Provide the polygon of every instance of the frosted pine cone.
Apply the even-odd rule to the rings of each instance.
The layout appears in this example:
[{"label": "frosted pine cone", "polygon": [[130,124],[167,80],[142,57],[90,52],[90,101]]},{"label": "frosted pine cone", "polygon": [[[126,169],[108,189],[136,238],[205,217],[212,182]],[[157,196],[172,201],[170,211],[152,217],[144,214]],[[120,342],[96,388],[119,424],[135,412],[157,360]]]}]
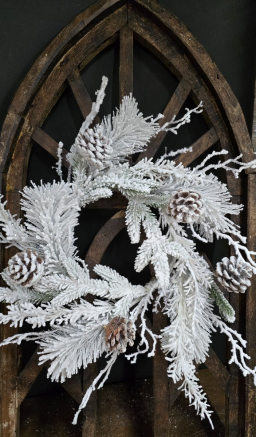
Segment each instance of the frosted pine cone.
[{"label": "frosted pine cone", "polygon": [[30,250],[26,250],[25,252],[20,252],[15,255],[10,259],[8,263],[7,272],[13,280],[21,285],[25,286],[30,287],[40,279],[42,275],[44,270],[44,266],[43,259],[39,257],[36,253]]},{"label": "frosted pine cone", "polygon": [[83,134],[79,133],[77,139],[77,143],[82,149],[83,156],[86,160],[90,167],[93,167],[98,170],[109,167],[111,164],[111,155],[113,151],[111,144],[112,143],[110,139],[103,135],[101,129],[97,127],[93,129],[87,129]]},{"label": "frosted pine cone", "polygon": [[131,346],[134,344],[135,336],[135,327],[132,321],[128,320],[128,322],[126,318],[119,316],[115,316],[110,322],[106,327],[105,325],[106,343],[109,351],[116,352],[125,352],[128,344]]},{"label": "frosted pine cone", "polygon": [[240,293],[244,293],[251,284],[250,279],[252,276],[253,271],[251,266],[249,264],[234,256],[229,257],[231,258],[224,257],[221,262],[217,263],[216,270],[218,275],[217,278],[220,283],[230,292]]},{"label": "frosted pine cone", "polygon": [[203,203],[202,203],[200,194],[196,192],[191,191],[183,189],[175,193],[168,206],[168,212],[177,222],[184,223],[192,223],[197,221],[202,212],[203,208]]}]

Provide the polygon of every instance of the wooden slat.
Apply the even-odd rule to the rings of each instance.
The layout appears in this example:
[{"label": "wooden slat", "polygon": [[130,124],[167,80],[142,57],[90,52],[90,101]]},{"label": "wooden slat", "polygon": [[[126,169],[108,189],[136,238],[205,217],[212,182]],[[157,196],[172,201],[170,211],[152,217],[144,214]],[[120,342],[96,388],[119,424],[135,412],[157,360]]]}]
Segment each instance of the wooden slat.
[{"label": "wooden slat", "polygon": [[[251,284],[246,293],[246,330],[247,352],[251,359],[248,364],[252,367],[256,365],[256,303],[255,295],[256,285],[256,274],[251,279]],[[256,175],[248,175],[248,195],[247,224],[248,228],[247,232],[248,244],[248,249],[252,251],[256,251]],[[256,433],[256,390],[252,375],[247,377],[246,392],[245,428],[245,433],[246,437],[255,437]]]},{"label": "wooden slat", "polygon": [[[183,77],[191,87],[191,96],[195,98],[195,102],[202,101],[204,108],[203,116],[205,117],[207,123],[210,127],[214,126],[222,148],[227,149],[229,153],[226,158],[234,157],[234,151],[225,122],[220,113],[215,101],[199,75],[186,56],[181,53],[173,43],[165,32],[163,28],[159,28],[155,23],[151,21],[143,15],[141,9],[135,9],[130,4],[129,15],[129,26],[134,30],[134,37],[142,44],[151,51],[178,77]],[[240,185],[236,179],[228,171],[227,176],[228,184],[231,194],[237,195],[241,194]],[[232,186],[230,182],[232,179]]]},{"label": "wooden slat", "polygon": [[[39,127],[36,127],[31,137],[35,142],[36,142],[56,159],[59,157],[57,157],[58,143],[53,139]],[[63,166],[68,167],[69,165],[66,159],[67,151],[64,147],[62,150],[63,162],[62,160]]]},{"label": "wooden slat", "polygon": [[[87,89],[80,74],[79,68],[75,68],[71,74],[67,77],[67,79],[72,90],[75,98],[81,111],[84,118],[85,119],[90,112],[92,104],[92,101]],[[98,116],[96,116],[94,122],[96,123],[100,123],[100,120]]]},{"label": "wooden slat", "polygon": [[215,378],[217,383],[219,384],[227,395],[229,394],[229,387],[230,375],[229,373],[216,354],[212,348],[209,349],[209,354],[205,362],[206,365],[209,370]]},{"label": "wooden slat", "polygon": [[[94,52],[99,45],[111,37],[122,28],[127,21],[127,11],[124,5],[112,12],[111,16],[103,17],[101,21],[96,23],[85,35],[82,35],[78,42],[71,47],[56,64],[47,77],[32,101],[17,140],[19,147],[16,147],[13,153],[11,165],[8,174],[8,178],[12,178],[14,172],[18,178],[23,178],[23,168],[31,138],[31,134],[37,126],[41,126],[46,116],[52,108],[52,102],[59,90],[66,81],[66,79],[73,71],[90,53]],[[20,187],[14,186],[14,190],[20,191]]]},{"label": "wooden slat", "polygon": [[[160,127],[166,122],[170,121],[173,117],[173,116],[178,114],[181,108],[188,96],[191,90],[191,86],[187,83],[185,79],[181,79],[181,80],[170,100],[167,105],[163,113],[164,118],[159,121]],[[146,150],[140,154],[136,162],[138,162],[144,158],[152,158],[159,148],[167,133],[168,132],[161,132],[153,138],[152,138]]]},{"label": "wooden slat", "polygon": [[[243,377],[238,367],[234,362],[229,366],[230,378],[230,396],[227,398],[228,410],[226,417],[226,429],[227,427],[229,437],[240,437],[244,436],[244,429],[245,425],[244,420],[244,403],[242,397],[244,398],[244,394],[241,390],[244,383]],[[238,332],[243,336],[244,326],[241,316],[241,311],[242,295],[234,293],[229,293],[229,301],[235,311],[236,319],[232,325],[232,328]],[[240,226],[242,225],[242,220],[241,215],[231,215],[231,220],[236,224]],[[240,204],[241,200],[240,196],[233,196],[232,201],[233,203]],[[236,254],[232,246],[229,254],[234,255]]]},{"label": "wooden slat", "polygon": [[64,388],[71,397],[78,403],[80,403],[82,399],[82,388],[81,375],[79,374],[73,374],[71,378],[67,378],[65,382],[62,383],[63,388]]},{"label": "wooden slat", "polygon": [[97,275],[92,271],[93,267],[101,261],[102,257],[106,250],[109,245],[114,238],[125,226],[125,215],[124,211],[120,211],[110,218],[96,235],[88,251],[86,256],[85,261],[88,265],[88,266],[91,271],[91,277],[96,277]]},{"label": "wooden slat", "polygon": [[203,153],[206,151],[213,145],[218,141],[218,136],[214,128],[212,128],[202,136],[195,142],[191,146],[193,150],[191,152],[183,153],[185,154],[180,154],[175,160],[176,164],[182,163],[184,166],[188,166],[190,164]]},{"label": "wooden slat", "polygon": [[252,144],[255,152],[256,148],[256,83],[255,81],[255,85],[254,100],[254,104],[253,119],[252,136]]},{"label": "wooden slat", "polygon": [[[214,94],[217,95],[220,109],[222,107],[228,119],[229,125],[239,149],[239,153],[243,153],[245,160],[248,161],[254,159],[252,146],[248,131],[242,110],[237,99],[222,74],[205,49],[182,22],[174,15],[169,11],[165,9],[157,1],[145,0],[137,0],[133,3],[139,4],[140,9],[146,8],[142,11],[154,15],[160,24],[160,29],[167,29],[173,36],[174,40],[178,42],[185,52],[189,54],[189,57],[200,72],[204,80],[210,88],[214,90]],[[161,44],[163,40],[159,39],[155,41]]]},{"label": "wooden slat", "polygon": [[39,347],[38,347],[30,359],[25,367],[19,375],[17,379],[18,402],[19,406],[21,403],[27,395],[31,387],[40,373],[43,368],[43,365],[40,365],[38,361],[38,353]]},{"label": "wooden slat", "polygon": [[121,103],[123,97],[133,92],[133,32],[131,28],[126,25],[120,31],[120,53],[119,76],[119,99]]},{"label": "wooden slat", "polygon": [[[30,100],[35,94],[38,85],[46,75],[47,69],[51,68],[61,52],[70,49],[70,41],[74,38],[89,25],[92,21],[112,8],[119,7],[121,0],[100,0],[87,8],[82,12],[64,28],[44,50],[33,65],[20,86],[14,98],[3,126],[0,139],[0,167],[1,171],[5,167],[8,154],[13,142],[16,133],[24,112]],[[97,45],[101,45],[100,39]]]},{"label": "wooden slat", "polygon": [[[1,347],[1,412],[0,423],[1,437],[10,437],[19,435],[19,418],[18,393],[16,387],[17,376],[19,371],[19,347],[14,344]],[[16,214],[19,218],[20,212],[20,193],[12,192],[12,186],[8,184],[6,188],[6,193],[7,207],[13,215]],[[18,329],[6,324],[1,327],[2,340],[18,333]],[[4,261],[4,265],[6,268],[8,259],[9,259],[18,252],[14,246],[7,249],[5,248]],[[7,314],[6,305],[3,305],[3,314]]]}]

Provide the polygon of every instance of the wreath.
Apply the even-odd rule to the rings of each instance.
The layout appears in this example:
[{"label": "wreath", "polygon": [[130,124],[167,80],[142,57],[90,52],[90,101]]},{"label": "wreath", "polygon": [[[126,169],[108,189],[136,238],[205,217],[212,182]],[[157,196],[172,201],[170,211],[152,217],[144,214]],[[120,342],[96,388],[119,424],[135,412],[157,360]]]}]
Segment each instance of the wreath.
[{"label": "wreath", "polygon": [[[35,328],[48,326],[48,330],[20,333],[4,340],[1,345],[31,340],[39,344],[40,364],[50,361],[47,377],[62,382],[106,353],[107,362],[86,392],[72,423],[76,424],[79,412],[85,407],[93,390],[103,386],[119,354],[123,353],[134,364],[139,354],[154,355],[158,340],[168,363],[168,375],[174,382],[181,381],[180,388],[201,417],[211,419],[208,402],[196,375],[197,365],[205,362],[211,341],[211,333],[218,329],[226,335],[231,345],[231,362],[236,362],[244,375],[252,374],[256,382],[256,368],[250,369],[245,362],[249,358],[244,349],[247,343],[229,324],[235,321],[235,312],[223,294],[223,287],[230,292],[244,293],[256,268],[251,252],[246,248],[246,239],[228,216],[237,215],[242,211],[242,205],[232,204],[227,185],[219,181],[212,171],[223,168],[238,178],[241,171],[249,167],[256,168],[256,159],[248,163],[241,162],[241,155],[236,158],[211,162],[213,156],[223,158],[227,151],[213,151],[195,168],[185,168],[171,159],[180,153],[190,152],[191,148],[168,152],[154,162],[150,159],[143,159],[132,166],[127,159],[130,155],[143,151],[151,139],[161,131],[169,131],[175,134],[182,125],[189,122],[192,114],[202,112],[202,102],[193,110],[186,109],[185,115],[179,120],[174,119],[160,127],[158,122],[162,115],[144,118],[132,96],[124,97],[119,109],[95,126],[91,126],[104,98],[107,78],[103,77],[96,99],[67,156],[69,168],[66,182],[61,172],[63,143],[59,143],[58,158],[56,168],[60,181],[46,184],[26,186],[22,193],[21,208],[24,213],[24,222],[12,216],[5,206],[5,202],[0,203],[0,242],[18,248],[1,275],[7,286],[0,288],[0,301],[8,303],[7,314],[0,314],[0,323],[21,327],[25,321]],[[78,257],[73,229],[78,225],[80,210],[88,204],[110,196],[117,190],[127,198],[126,227],[132,244],[141,243],[141,227],[144,231],[144,241],[140,244],[135,261],[135,269],[138,273],[148,265],[152,266],[155,274],[146,285],[133,285],[116,271],[103,265],[93,267],[99,278],[91,278],[86,263]],[[195,241],[212,242],[214,238],[226,240],[233,248],[234,255],[217,263],[215,273],[197,251]],[[156,336],[147,322],[146,312],[151,304],[154,312],[162,311],[168,318],[168,325]],[[140,327],[140,342],[136,351],[130,354],[128,346],[134,345],[136,325]],[[220,315],[213,313],[214,301],[218,305]],[[90,294],[94,298],[90,301],[85,297]]]}]

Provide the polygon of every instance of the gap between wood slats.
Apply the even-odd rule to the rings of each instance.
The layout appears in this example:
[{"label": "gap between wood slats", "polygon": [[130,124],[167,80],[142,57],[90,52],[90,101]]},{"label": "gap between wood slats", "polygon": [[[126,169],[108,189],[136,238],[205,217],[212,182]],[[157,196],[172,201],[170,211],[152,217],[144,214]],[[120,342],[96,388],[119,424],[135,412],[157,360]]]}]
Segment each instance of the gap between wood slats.
[{"label": "gap between wood slats", "polygon": [[[53,139],[39,127],[36,127],[31,137],[31,138],[56,159],[58,159],[57,153],[58,147],[58,143]],[[68,168],[70,166],[69,165],[66,159],[66,156],[68,152],[64,147],[62,150],[62,165]]]},{"label": "gap between wood slats", "polygon": [[[163,113],[164,117],[159,122],[160,126],[169,121],[176,115],[178,114],[180,110],[187,98],[191,90],[190,86],[185,79],[182,79],[174,92]],[[152,158],[159,148],[167,133],[168,132],[160,132],[153,138],[152,138],[146,150],[140,154],[136,162],[136,163],[145,158]]]},{"label": "gap between wood slats", "polygon": [[212,128],[202,136],[195,142],[192,145],[192,151],[181,154],[175,159],[176,164],[182,163],[184,166],[188,166],[190,164],[203,153],[209,149],[212,146],[219,140],[218,136],[214,128]]},{"label": "gap between wood slats", "polygon": [[[67,79],[72,90],[75,98],[85,120],[91,110],[92,105],[92,101],[87,89],[80,74],[80,72],[78,68],[76,68],[67,78]],[[97,115],[94,120],[95,124],[100,123],[100,119],[99,119],[98,115]]]},{"label": "gap between wood slats", "polygon": [[[17,397],[18,405],[20,405],[27,395],[30,389],[44,367],[49,367],[50,363],[45,365],[41,365],[38,360],[38,354],[39,346],[32,356],[23,370],[22,370],[17,379]],[[73,375],[72,378],[68,378],[62,385],[64,389],[68,392],[70,396],[80,403],[82,399],[82,390],[81,379],[79,375]]]}]

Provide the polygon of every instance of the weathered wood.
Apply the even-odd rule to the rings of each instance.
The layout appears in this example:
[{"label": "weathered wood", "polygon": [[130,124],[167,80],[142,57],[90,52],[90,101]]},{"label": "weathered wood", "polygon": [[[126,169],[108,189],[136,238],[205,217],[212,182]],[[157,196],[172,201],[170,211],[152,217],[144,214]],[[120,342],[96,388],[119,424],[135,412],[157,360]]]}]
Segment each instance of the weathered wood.
[{"label": "weathered wood", "polygon": [[243,158],[246,162],[253,159],[253,153],[250,139],[243,113],[238,101],[225,79],[205,49],[197,40],[183,23],[170,12],[156,2],[149,0],[136,0],[136,3],[155,16],[161,23],[161,27],[167,29],[175,40],[197,67],[210,89],[217,95],[220,102],[219,106],[228,118],[229,126],[233,134],[240,153],[243,153]]},{"label": "weathered wood", "polygon": [[[10,437],[19,435],[19,413],[18,394],[16,385],[17,377],[19,370],[19,348],[13,344],[1,348],[1,353],[0,357],[1,361],[1,410],[0,423],[1,437]],[[19,216],[20,212],[20,206],[19,201],[20,197],[19,193],[11,192],[11,186],[6,186],[6,195],[7,205],[11,213]],[[2,326],[1,333],[4,339],[12,336],[18,333],[18,329],[7,324]],[[5,250],[5,254],[4,265],[7,266],[7,262],[10,257],[14,255],[17,251],[14,247]],[[7,314],[6,306],[3,304],[3,313]]]},{"label": "weathered wood", "polygon": [[46,76],[47,71],[51,65],[59,55],[62,52],[68,49],[71,40],[80,33],[95,20],[102,15],[109,9],[113,12],[113,7],[119,7],[123,0],[100,0],[82,12],[58,34],[54,40],[50,43],[35,62],[23,81],[16,93],[3,125],[0,138],[0,171],[4,170],[7,164],[8,156],[10,154],[13,141],[19,125],[25,114],[25,110],[30,100],[39,88],[39,86]]},{"label": "weathered wood", "polygon": [[210,348],[209,351],[208,356],[205,362],[206,365],[209,370],[215,378],[217,383],[219,384],[226,394],[227,395],[229,395],[229,387],[230,375],[229,373],[216,354],[212,348]]},{"label": "weathered wood", "polygon": [[40,365],[38,359],[38,353],[39,347],[38,347],[28,362],[23,370],[22,370],[17,379],[17,391],[18,405],[20,405],[27,395],[31,387],[43,368],[43,365]]},{"label": "weathered wood", "polygon": [[[72,72],[68,77],[67,79],[72,90],[76,100],[84,118],[85,120],[90,111],[91,111],[92,101],[81,76],[78,68],[75,68]],[[95,120],[96,123],[100,123],[100,119],[96,115]]]},{"label": "weathered wood", "polygon": [[128,95],[133,92],[133,32],[131,28],[126,25],[120,31],[120,52],[119,75],[119,97],[120,103],[124,96]]},{"label": "weathered wood", "polygon": [[28,158],[28,154],[31,134],[37,126],[41,125],[52,106],[56,94],[67,78],[72,72],[82,61],[87,55],[94,51],[102,43],[122,28],[126,21],[127,17],[125,7],[121,7],[112,13],[111,17],[107,17],[97,24],[90,30],[66,53],[62,57],[47,77],[44,83],[34,98],[29,109],[17,142],[20,146],[15,148],[7,177],[11,179],[14,172],[18,178],[24,177],[23,172],[24,163]]},{"label": "weathered wood", "polygon": [[[191,90],[191,86],[187,83],[185,79],[182,79],[174,92],[163,113],[164,116],[165,117],[159,120],[159,125],[161,126],[172,119],[174,115],[177,115],[188,96]],[[146,150],[139,155],[137,162],[144,158],[152,158],[155,154],[159,148],[167,133],[163,131],[157,134],[156,136],[152,138]]]},{"label": "weathered wood", "polygon": [[[31,137],[36,143],[37,143],[45,150],[56,159],[58,159],[57,153],[58,147],[58,143],[39,127],[36,127]],[[62,160],[63,166],[67,167],[68,169],[69,165],[66,159],[67,151],[64,147],[62,150]]]},{"label": "weathered wood", "polygon": [[[227,398],[228,410],[226,417],[226,432],[229,437],[242,437],[244,434],[244,400],[243,402],[244,394],[241,390],[244,383],[241,379],[242,375],[238,367],[234,362],[229,366],[230,380],[229,398]],[[241,317],[241,310],[242,296],[234,293],[229,293],[229,301],[235,311],[236,319],[232,325],[232,329],[236,330],[243,335],[244,328]],[[242,225],[242,219],[241,215],[231,215],[231,220],[236,224],[240,226]],[[241,200],[240,196],[233,196],[232,203],[241,204]],[[231,255],[235,255],[235,251],[232,247],[230,251]]]},{"label": "weathered wood", "polygon": [[[224,157],[227,159],[234,156],[233,144],[231,142],[227,127],[219,111],[217,104],[197,72],[188,60],[173,43],[169,36],[165,33],[164,28],[160,28],[153,22],[143,15],[142,11],[130,6],[129,11],[129,26],[134,30],[134,36],[140,43],[144,45],[150,50],[179,78],[183,78],[191,87],[191,95],[194,99],[196,104],[203,100],[204,110],[202,114],[210,128],[214,127],[218,136],[221,148],[227,149],[229,153]],[[231,194],[237,195],[241,194],[240,190],[240,186],[236,179],[231,175],[227,173],[227,178],[229,186],[232,191]],[[232,184],[229,183],[232,179]]]},{"label": "weathered wood", "polygon": [[[52,155],[56,157],[57,143],[39,128],[66,87],[68,81],[84,117],[89,113],[91,101],[80,75],[80,70],[101,51],[115,41],[120,34],[120,97],[132,91],[132,60],[133,35],[154,52],[181,81],[166,109],[166,121],[178,112],[190,92],[196,103],[203,99],[204,107],[204,115],[210,130],[193,145],[193,153],[178,157],[177,162],[183,158],[184,165],[189,165],[193,160],[219,140],[218,146],[228,149],[230,158],[237,147],[242,150],[247,159],[251,152],[246,126],[237,101],[221,75],[204,50],[179,20],[154,2],[147,0],[134,0],[126,2],[119,0],[106,1],[102,0],[86,10],[62,31],[38,59],[23,82],[14,99],[5,121],[0,140],[0,171],[7,171],[8,199],[13,206],[12,212],[19,212],[20,191],[25,180],[32,138]],[[2,350],[3,375],[3,398],[2,419],[3,437],[18,435],[18,412],[16,406],[24,396],[37,372],[32,361],[31,368],[27,366],[20,375],[16,386],[16,376],[18,361],[17,349],[13,345]],[[154,367],[155,381],[155,436],[168,435],[167,419],[168,403],[172,404],[178,395],[177,386],[169,382],[169,396],[167,388],[166,363],[158,346]],[[90,248],[86,259],[91,268],[100,261],[106,249],[115,236],[124,228],[124,213],[122,210],[109,220],[96,236]],[[238,412],[240,391],[237,368],[231,375],[229,437],[237,436],[242,422]],[[220,385],[227,393],[229,382],[228,372],[211,350],[210,357],[206,363]],[[95,435],[96,391],[88,404],[87,417],[83,432],[87,437]],[[252,381],[249,381],[247,400],[248,436],[252,436],[256,427],[254,407],[250,406],[250,401],[255,402]],[[252,290],[247,305],[248,322],[247,326],[250,350],[255,359],[253,325],[255,319]],[[126,202],[122,196],[114,195],[110,202],[104,199],[91,205],[92,208],[102,207],[125,208]],[[79,402],[81,398],[81,382],[76,374],[73,383],[71,379],[64,383],[64,387]],[[150,143],[146,156],[151,158],[159,147],[165,134],[161,133]],[[96,373],[95,365],[84,373],[83,390],[91,383]],[[228,184],[233,194],[241,194],[241,184],[232,177],[228,177]],[[154,317],[154,326],[158,329],[166,323],[160,313]],[[249,222],[252,230],[254,224],[255,206],[253,202],[248,206],[251,213]],[[251,179],[251,193],[255,192],[255,179]],[[175,46],[176,43],[187,52],[188,57]],[[5,334],[10,336],[12,331],[5,326]],[[219,111],[214,95],[221,103]],[[191,58],[198,71],[191,64],[188,58]],[[221,112],[226,116],[228,121],[224,121]],[[64,164],[68,165],[65,159],[66,151],[64,151]],[[250,236],[255,249],[254,237]],[[236,300],[235,305],[239,312],[239,307]],[[127,23],[127,4],[129,10]],[[172,39],[175,35],[175,44]],[[233,139],[231,144],[230,135]]]},{"label": "weathered wood", "polygon": [[188,166],[190,164],[203,153],[206,151],[213,145],[218,141],[218,137],[214,128],[212,128],[202,136],[195,142],[191,145],[193,151],[182,154],[180,154],[175,160],[176,164],[182,163],[184,166]]},{"label": "weathered wood", "polygon": [[73,374],[71,378],[67,378],[62,384],[63,387],[67,392],[79,405],[82,399],[82,386],[81,375],[79,374]]},{"label": "weathered wood", "polygon": [[252,135],[252,143],[254,151],[256,150],[256,83],[255,81],[255,85],[254,100],[254,105],[253,118]]},{"label": "weathered wood", "polygon": [[[256,366],[256,332],[255,328],[256,320],[256,303],[255,299],[256,281],[256,276],[254,275],[251,280],[251,284],[246,293],[246,329],[247,351],[248,354],[251,358],[251,366]],[[248,246],[248,250],[256,251],[256,175],[248,175],[248,196],[247,219],[248,232],[247,230]],[[246,386],[245,433],[246,437],[254,437],[256,433],[256,391],[252,375],[247,377]]]}]

